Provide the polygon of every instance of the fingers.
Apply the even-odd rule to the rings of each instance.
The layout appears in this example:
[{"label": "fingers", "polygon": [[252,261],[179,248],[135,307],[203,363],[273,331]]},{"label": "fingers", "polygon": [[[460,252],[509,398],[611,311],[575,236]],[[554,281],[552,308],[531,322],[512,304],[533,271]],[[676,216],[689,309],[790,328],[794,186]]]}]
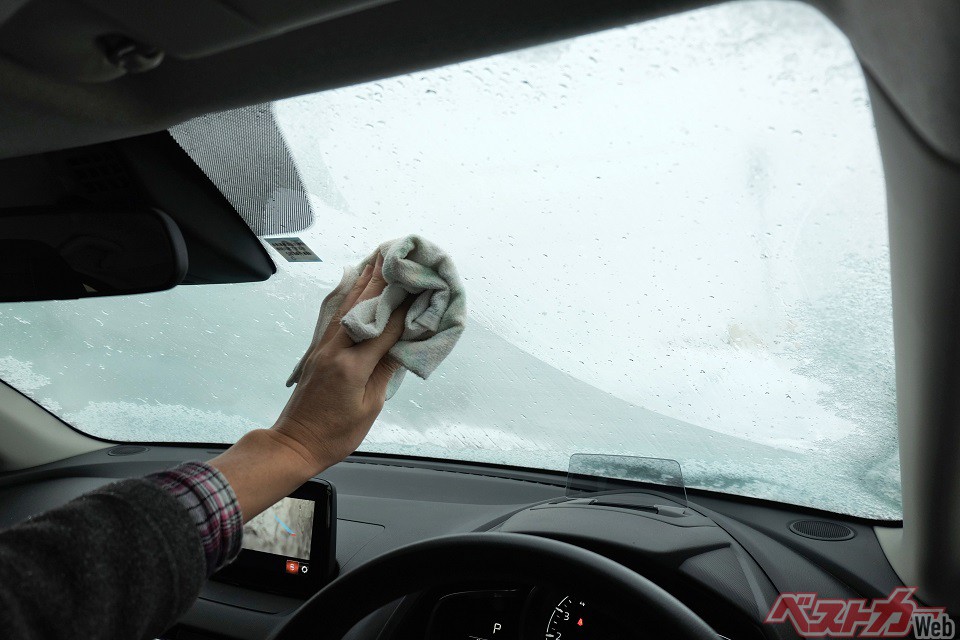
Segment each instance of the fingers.
[{"label": "fingers", "polygon": [[374,370],[400,338],[403,332],[406,315],[415,298],[408,297],[401,306],[394,310],[382,334],[376,337],[358,344],[351,348],[351,352],[356,355],[361,365],[371,374]]},{"label": "fingers", "polygon": [[375,266],[371,264],[366,266],[351,289],[347,294],[336,312],[332,318],[324,333],[319,345],[323,346],[332,339],[339,329],[341,321],[345,314],[354,306],[368,284],[371,278]]},{"label": "fingers", "polygon": [[[348,307],[344,310],[344,314],[357,304],[380,295],[386,286],[386,282],[382,275],[383,255],[378,253],[374,266],[362,290]],[[329,344],[338,348],[348,348],[354,345],[352,340],[337,320],[336,331],[334,331]]]},{"label": "fingers", "polygon": [[358,303],[380,295],[386,286],[386,282],[382,273],[383,263],[383,258],[382,254],[378,253],[371,276],[366,286],[360,295],[357,300]]}]

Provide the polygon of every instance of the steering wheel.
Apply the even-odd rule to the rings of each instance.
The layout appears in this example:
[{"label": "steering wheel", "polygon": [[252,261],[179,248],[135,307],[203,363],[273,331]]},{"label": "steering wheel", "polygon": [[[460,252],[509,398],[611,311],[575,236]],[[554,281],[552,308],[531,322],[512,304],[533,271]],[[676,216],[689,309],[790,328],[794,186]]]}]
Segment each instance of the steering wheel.
[{"label": "steering wheel", "polygon": [[381,607],[407,594],[430,588],[456,585],[468,581],[497,581],[552,585],[590,595],[592,602],[602,602],[609,611],[641,612],[653,635],[687,640],[717,640],[718,636],[701,618],[673,596],[642,576],[599,554],[556,540],[515,533],[475,533],[443,536],[405,546],[376,558],[337,578],[303,604],[271,640],[315,639],[338,640],[361,619]]}]

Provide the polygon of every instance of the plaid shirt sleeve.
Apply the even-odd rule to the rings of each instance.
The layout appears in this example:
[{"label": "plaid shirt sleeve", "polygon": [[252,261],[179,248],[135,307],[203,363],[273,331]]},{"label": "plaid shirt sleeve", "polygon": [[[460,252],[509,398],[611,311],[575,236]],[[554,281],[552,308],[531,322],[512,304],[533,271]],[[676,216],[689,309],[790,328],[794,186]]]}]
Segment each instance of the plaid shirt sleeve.
[{"label": "plaid shirt sleeve", "polygon": [[235,558],[240,551],[242,539],[242,515],[235,494],[225,477],[215,468],[203,462],[189,462],[168,470],[150,475],[145,478],[155,483],[175,497],[187,510],[195,524],[201,540],[206,560],[206,571],[207,577]]}]

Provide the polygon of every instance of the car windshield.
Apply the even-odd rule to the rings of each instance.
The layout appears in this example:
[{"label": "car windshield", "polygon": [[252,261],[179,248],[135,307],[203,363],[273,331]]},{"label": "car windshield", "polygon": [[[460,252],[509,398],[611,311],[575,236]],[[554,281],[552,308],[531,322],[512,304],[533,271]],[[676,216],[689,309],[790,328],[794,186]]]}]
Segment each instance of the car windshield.
[{"label": "car windshield", "polygon": [[260,108],[274,122],[303,188],[287,190],[267,171],[250,172],[258,157],[239,152],[245,141],[226,135],[198,149],[187,144],[191,123],[171,132],[198,161],[215,154],[223,164],[217,175],[242,176],[267,194],[258,214],[268,223],[307,203],[312,222],[296,234],[321,261],[291,262],[269,247],[279,273],[263,283],[179,287],[168,292],[121,298],[1,305],[0,377],[76,427],[95,436],[122,441],[232,442],[251,428],[271,425],[289,394],[283,383],[310,340],[321,298],[339,281],[343,265],[355,264],[383,240],[418,232],[446,249],[458,264],[468,293],[469,325],[457,348],[427,382],[408,375],[360,450],[564,470],[571,454],[581,452],[673,458],[681,463],[686,485],[881,519],[901,518],[888,249],[882,170],[865,82],[849,42],[820,13],[801,3],[748,2],[728,4],[446,67],[280,101]]}]

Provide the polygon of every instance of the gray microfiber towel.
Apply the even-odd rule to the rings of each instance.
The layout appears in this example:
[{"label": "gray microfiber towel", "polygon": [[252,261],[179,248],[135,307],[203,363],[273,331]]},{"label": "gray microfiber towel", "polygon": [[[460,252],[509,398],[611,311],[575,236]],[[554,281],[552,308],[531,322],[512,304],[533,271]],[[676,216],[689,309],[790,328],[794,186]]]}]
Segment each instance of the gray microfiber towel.
[{"label": "gray microfiber towel", "polygon": [[[357,304],[342,318],[341,324],[355,343],[381,335],[392,312],[401,305],[409,294],[416,297],[406,315],[403,332],[400,339],[389,352],[401,365],[388,383],[386,398],[392,397],[400,385],[407,369],[425,380],[452,350],[464,330],[466,315],[465,290],[453,262],[448,255],[434,244],[416,235],[409,235],[384,243],[357,266],[345,268],[343,278],[334,290],[323,300],[310,349],[321,339],[332,318],[366,266],[375,263],[378,253],[383,255],[382,273],[387,285],[380,295]],[[305,355],[297,365],[286,383],[288,387],[300,381]]]}]

